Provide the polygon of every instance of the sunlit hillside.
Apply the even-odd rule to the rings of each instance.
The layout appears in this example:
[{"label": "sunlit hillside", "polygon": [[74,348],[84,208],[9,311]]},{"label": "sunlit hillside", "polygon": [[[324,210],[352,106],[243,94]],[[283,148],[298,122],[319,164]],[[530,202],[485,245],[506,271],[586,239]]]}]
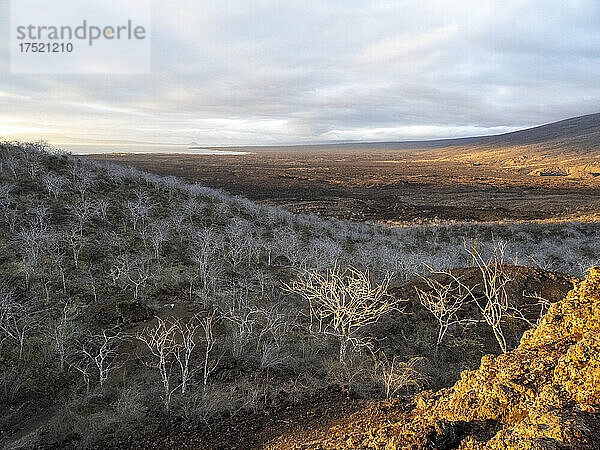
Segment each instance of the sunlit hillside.
[{"label": "sunlit hillside", "polygon": [[[417,226],[393,228],[294,214],[170,177],[161,177],[122,166],[90,162],[34,144],[3,142],[0,149],[1,271],[0,308],[2,445],[7,448],[58,447],[77,448],[148,447],[150,442],[174,446],[241,448],[260,447],[285,432],[283,417],[300,427],[309,427],[313,416],[325,421],[365,406],[371,400],[400,397],[453,384],[463,370],[477,368],[483,355],[504,353],[516,348],[524,331],[536,325],[543,314],[572,288],[572,282],[597,262],[600,226],[594,223]],[[320,405],[328,405],[326,410],[303,415]]]}]

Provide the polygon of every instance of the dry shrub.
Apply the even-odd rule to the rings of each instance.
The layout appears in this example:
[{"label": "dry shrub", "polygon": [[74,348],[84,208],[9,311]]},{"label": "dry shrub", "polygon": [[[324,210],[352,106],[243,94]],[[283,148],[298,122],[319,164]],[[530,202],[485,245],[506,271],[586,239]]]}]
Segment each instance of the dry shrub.
[{"label": "dry shrub", "polygon": [[127,421],[136,421],[141,420],[145,417],[147,409],[144,403],[144,395],[140,386],[130,386],[125,388],[120,392],[120,396],[115,405],[115,409],[120,419]]},{"label": "dry shrub", "polygon": [[377,389],[376,382],[374,379],[373,361],[372,357],[359,354],[352,354],[343,361],[339,361],[339,358],[329,358],[324,360],[323,364],[326,374],[326,379],[330,384],[339,386],[343,388],[356,393],[363,397],[372,397]]},{"label": "dry shrub", "polygon": [[402,391],[407,395],[424,387],[429,381],[420,368],[424,362],[426,358],[416,357],[411,358],[407,361],[403,361],[395,355],[391,360],[382,352],[377,361],[376,370],[376,375],[382,386],[385,397],[389,399],[400,395]]}]

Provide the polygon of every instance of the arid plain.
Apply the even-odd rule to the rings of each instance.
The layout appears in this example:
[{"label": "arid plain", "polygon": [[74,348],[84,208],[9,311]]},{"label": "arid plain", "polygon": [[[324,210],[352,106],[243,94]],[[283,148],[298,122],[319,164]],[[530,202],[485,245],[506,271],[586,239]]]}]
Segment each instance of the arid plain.
[{"label": "arid plain", "polygon": [[93,155],[94,159],[115,161],[163,175],[173,175],[263,203],[282,206],[292,212],[309,213],[346,219],[401,224],[463,221],[472,222],[563,220],[596,220],[600,202],[600,115],[596,114],[498,136],[449,140],[396,143],[350,144],[274,147],[239,147],[232,149],[248,153],[244,155],[118,154]]}]

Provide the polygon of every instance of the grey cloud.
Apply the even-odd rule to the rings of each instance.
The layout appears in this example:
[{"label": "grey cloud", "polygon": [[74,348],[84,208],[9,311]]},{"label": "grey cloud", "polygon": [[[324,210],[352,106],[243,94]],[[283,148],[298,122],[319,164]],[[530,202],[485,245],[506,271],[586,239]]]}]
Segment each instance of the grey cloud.
[{"label": "grey cloud", "polygon": [[0,135],[13,127],[52,128],[77,137],[103,137],[184,142],[191,139],[209,144],[286,143],[380,136],[390,139],[418,138],[452,136],[475,130],[484,133],[527,126],[600,110],[600,30],[600,4],[596,1],[452,1],[302,1],[180,0],[167,7],[155,2],[153,38],[153,74],[144,76],[26,76],[5,74],[0,82]]}]

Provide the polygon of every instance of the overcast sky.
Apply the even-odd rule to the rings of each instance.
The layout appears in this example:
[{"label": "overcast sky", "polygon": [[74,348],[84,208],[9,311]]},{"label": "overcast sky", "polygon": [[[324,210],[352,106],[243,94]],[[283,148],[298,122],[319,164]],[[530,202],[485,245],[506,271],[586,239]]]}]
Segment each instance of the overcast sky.
[{"label": "overcast sky", "polygon": [[[154,2],[152,38],[152,73],[148,75],[9,75],[5,41],[2,45],[3,59],[0,76],[0,137],[13,133],[59,133],[78,138],[113,139],[217,145],[319,142],[341,140],[401,140],[491,134],[600,111],[600,1],[596,0],[421,0],[365,1],[249,0],[178,0]],[[2,13],[6,16],[6,0],[2,0]]]}]

